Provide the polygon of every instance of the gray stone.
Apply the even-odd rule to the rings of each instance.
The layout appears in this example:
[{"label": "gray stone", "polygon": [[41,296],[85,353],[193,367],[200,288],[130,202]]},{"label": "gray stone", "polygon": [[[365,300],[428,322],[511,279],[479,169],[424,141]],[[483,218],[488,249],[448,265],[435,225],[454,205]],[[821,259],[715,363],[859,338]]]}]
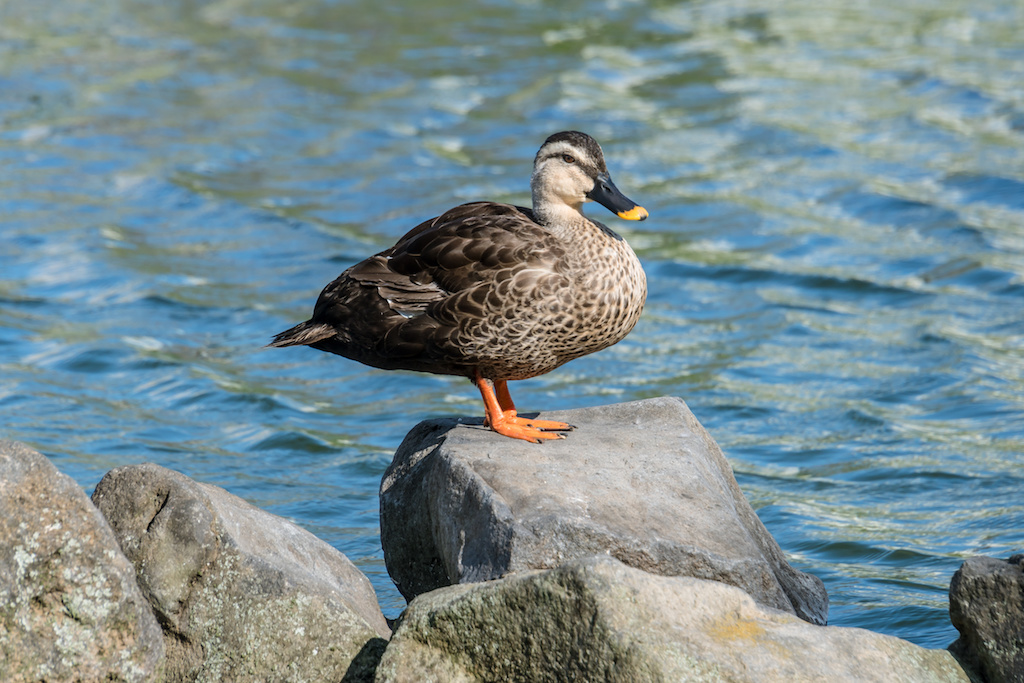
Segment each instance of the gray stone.
[{"label": "gray stone", "polygon": [[980,556],[966,560],[952,578],[949,592],[951,621],[960,633],[960,637],[949,649],[968,666],[975,669],[987,683],[1019,683],[1024,680],[1024,554],[1017,554],[1006,560]]},{"label": "gray stone", "polygon": [[135,564],[142,589],[150,601],[165,632],[168,681],[325,681],[368,680],[390,632],[368,579],[341,553],[292,523],[258,509],[215,486],[198,483],[181,474],[155,465],[148,464],[112,469],[97,486],[93,500],[110,522],[126,555]]},{"label": "gray stone", "polygon": [[741,587],[762,605],[790,612],[819,625],[827,621],[828,598],[821,580],[792,568],[743,495],[719,447],[679,398],[661,398],[622,404],[554,413],[543,417],[578,425],[567,439],[539,445],[500,436],[488,430],[449,419],[425,421],[413,429],[400,446],[381,484],[381,534],[389,574],[407,599],[442,586],[497,578],[509,572],[552,568],[574,558],[606,553],[629,565],[655,574],[713,579]]},{"label": "gray stone", "polygon": [[597,681],[631,683],[665,681],[765,683],[827,681],[831,683],[968,683],[969,678],[946,650],[928,650],[899,639],[859,629],[815,626],[785,612],[759,606],[743,591],[722,583],[691,578],[657,576],[626,566],[606,556],[574,561],[554,570],[520,573],[497,581],[452,586],[421,595],[411,602],[399,622],[377,670],[377,683],[448,683]]},{"label": "gray stone", "polygon": [[161,631],[135,580],[134,569],[120,550],[112,530],[75,481],[60,473],[45,456],[17,442],[0,441],[0,680],[9,683],[24,681],[151,681],[160,677],[164,654]]}]

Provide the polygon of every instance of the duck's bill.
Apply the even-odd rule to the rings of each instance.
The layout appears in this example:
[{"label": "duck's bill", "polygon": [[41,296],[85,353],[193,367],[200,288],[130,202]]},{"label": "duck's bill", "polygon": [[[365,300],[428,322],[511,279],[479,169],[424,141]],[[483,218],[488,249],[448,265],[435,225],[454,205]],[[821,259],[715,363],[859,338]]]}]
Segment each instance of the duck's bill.
[{"label": "duck's bill", "polygon": [[648,217],[648,213],[645,209],[626,197],[614,184],[608,175],[603,174],[596,179],[594,188],[587,194],[588,198],[600,204],[614,213],[621,218],[628,220],[643,220]]}]

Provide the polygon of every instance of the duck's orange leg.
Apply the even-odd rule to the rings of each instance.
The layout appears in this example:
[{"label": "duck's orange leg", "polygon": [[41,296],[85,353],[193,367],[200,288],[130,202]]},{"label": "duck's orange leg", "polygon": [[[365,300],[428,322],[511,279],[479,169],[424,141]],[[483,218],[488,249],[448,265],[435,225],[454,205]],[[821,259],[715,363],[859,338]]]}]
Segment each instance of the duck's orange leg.
[{"label": "duck's orange leg", "polygon": [[[532,420],[517,417],[516,412],[504,381],[496,381],[495,385],[503,401],[500,402],[488,380],[477,374],[474,381],[482,396],[485,405],[486,423],[493,431],[506,436],[539,443],[543,440],[560,439],[565,436],[547,430],[570,430],[569,425],[559,422]],[[501,403],[510,406],[506,411]]]}]

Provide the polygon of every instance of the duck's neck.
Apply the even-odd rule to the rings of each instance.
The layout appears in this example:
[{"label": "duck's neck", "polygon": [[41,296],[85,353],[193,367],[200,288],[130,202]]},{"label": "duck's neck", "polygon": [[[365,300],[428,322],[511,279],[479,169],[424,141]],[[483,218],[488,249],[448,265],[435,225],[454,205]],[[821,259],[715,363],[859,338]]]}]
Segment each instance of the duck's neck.
[{"label": "duck's neck", "polygon": [[586,229],[589,224],[588,219],[582,214],[582,203],[575,206],[568,204],[561,200],[552,200],[535,191],[533,195],[533,211],[536,221],[558,237],[565,239],[571,238],[577,233]]}]

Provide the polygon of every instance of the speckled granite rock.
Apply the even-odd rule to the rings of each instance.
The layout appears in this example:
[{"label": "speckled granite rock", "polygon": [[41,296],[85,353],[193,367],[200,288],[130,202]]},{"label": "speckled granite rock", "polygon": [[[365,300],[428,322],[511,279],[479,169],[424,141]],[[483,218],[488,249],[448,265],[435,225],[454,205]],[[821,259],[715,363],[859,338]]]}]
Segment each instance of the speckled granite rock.
[{"label": "speckled granite rock", "polygon": [[961,636],[950,648],[964,663],[973,668],[989,683],[1021,683],[1024,679],[1024,554],[1017,554],[1006,560],[981,556],[968,559],[953,576],[949,590],[951,619]]},{"label": "speckled granite rock", "polygon": [[0,681],[7,683],[46,681],[158,681],[164,654],[161,631],[135,580],[134,569],[122,553],[108,524],[73,480],[61,473],[43,455],[17,442],[0,441]]},{"label": "speckled granite rock", "polygon": [[368,579],[341,553],[294,524],[258,509],[215,486],[199,483],[177,472],[148,464],[118,468],[109,472],[97,486],[93,499],[113,528],[127,557],[135,564],[142,589],[152,605],[165,631],[168,681],[328,681],[368,679],[390,632]]},{"label": "speckled granite rock", "polygon": [[829,602],[821,580],[792,568],[743,495],[719,447],[680,399],[658,399],[547,414],[543,416],[578,426],[566,439],[540,445],[506,438],[482,428],[447,419],[425,421],[408,433],[380,485],[382,542],[389,573],[407,599],[442,586],[493,579],[515,571],[552,568],[574,558],[606,553],[629,565],[655,574],[713,579],[743,588],[760,604],[790,612],[814,623],[825,624]]},{"label": "speckled granite rock", "polygon": [[815,626],[782,611],[760,607],[743,591],[720,582],[651,575],[604,556],[574,561],[554,570],[520,573],[501,580],[442,588],[415,598],[403,614],[377,671],[377,683],[448,683],[597,681],[631,683],[682,681],[712,683],[812,683],[968,683],[969,679],[948,651],[924,649],[905,641],[859,629]]}]

